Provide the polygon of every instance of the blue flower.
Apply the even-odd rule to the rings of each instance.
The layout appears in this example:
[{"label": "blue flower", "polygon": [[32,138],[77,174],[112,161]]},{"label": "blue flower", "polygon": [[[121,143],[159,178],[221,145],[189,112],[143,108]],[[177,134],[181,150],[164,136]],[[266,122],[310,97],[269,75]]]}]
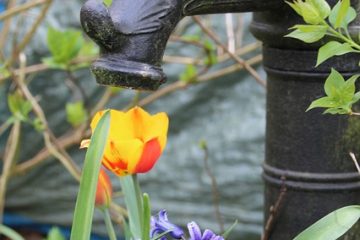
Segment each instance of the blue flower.
[{"label": "blue flower", "polygon": [[[155,237],[155,236],[165,232],[169,232],[170,235],[175,239],[182,239],[184,233],[182,229],[168,220],[166,211],[165,210],[161,210],[158,214],[158,219],[154,218],[156,217],[151,217],[151,224],[150,222],[151,228],[151,232],[150,234],[151,238]],[[161,240],[165,240],[168,238],[164,237],[163,237],[159,239]]]},{"label": "blue flower", "polygon": [[190,239],[188,240],[223,240],[225,239],[221,236],[217,235],[211,231],[212,230],[206,229],[202,234],[199,226],[194,222],[190,222],[187,226],[189,231]]}]

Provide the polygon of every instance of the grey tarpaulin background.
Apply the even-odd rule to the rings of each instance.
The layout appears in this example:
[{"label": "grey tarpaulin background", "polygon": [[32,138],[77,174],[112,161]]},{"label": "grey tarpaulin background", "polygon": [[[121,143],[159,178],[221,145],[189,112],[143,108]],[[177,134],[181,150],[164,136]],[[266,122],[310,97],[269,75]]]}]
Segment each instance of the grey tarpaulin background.
[{"label": "grey tarpaulin background", "polygon": [[[203,169],[203,151],[197,146],[200,140],[207,140],[210,153],[210,163],[219,185],[221,200],[220,209],[228,227],[236,218],[240,221],[232,237],[234,239],[258,239],[261,232],[263,199],[262,195],[261,166],[264,154],[265,110],[265,90],[246,74],[240,72],[209,83],[197,85],[186,90],[174,93],[148,106],[150,112],[166,111],[170,118],[170,133],[167,148],[153,171],[140,177],[143,189],[150,193],[154,212],[164,208],[168,210],[169,217],[177,223],[185,224],[195,219],[201,226],[218,230],[213,211],[210,180]],[[27,174],[11,179],[6,201],[6,211],[14,213],[18,213],[39,222],[70,226],[78,185],[64,169],[60,163],[53,159],[49,159],[43,164]],[[52,128],[59,136],[71,127],[66,122],[64,108],[66,103],[72,100],[71,94],[63,81],[66,75],[59,71],[51,70],[36,76],[30,85],[32,92],[41,96],[40,103],[43,107]],[[38,31],[27,53],[30,62],[38,62],[41,57],[49,54],[46,48],[46,24],[62,28],[79,26],[79,11],[82,1],[56,0],[45,22]],[[20,159],[24,160],[34,155],[43,146],[41,136],[29,127],[24,126],[26,133],[22,135]],[[97,86],[89,71],[86,69],[76,72],[93,103],[99,98],[102,88]],[[0,87],[0,122],[4,122],[9,115],[6,103],[6,91],[12,86],[4,85]],[[109,107],[121,109],[132,95],[133,91],[125,91],[111,101]],[[165,65],[164,70],[169,76],[168,82],[174,81],[182,69],[175,65]],[[69,151],[79,164],[83,161],[84,153],[75,147]],[[171,46],[166,50],[170,52],[179,51],[191,56],[191,50]],[[95,230],[100,233],[104,232],[101,219],[96,214]],[[245,42],[255,41],[246,29]],[[0,138],[1,148],[5,145],[5,137]],[[251,19],[250,15],[246,15],[247,25]],[[218,28],[220,32],[223,28],[220,24]],[[215,17],[220,19],[224,17],[219,15]],[[189,32],[196,31],[190,28]]]}]

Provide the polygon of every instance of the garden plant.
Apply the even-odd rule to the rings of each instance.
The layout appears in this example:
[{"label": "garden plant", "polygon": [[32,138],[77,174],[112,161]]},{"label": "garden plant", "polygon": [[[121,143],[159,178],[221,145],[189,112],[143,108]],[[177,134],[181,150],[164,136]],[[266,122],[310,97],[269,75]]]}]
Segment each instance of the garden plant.
[{"label": "garden plant", "polygon": [[[187,223],[185,229],[171,222],[171,209],[164,209],[155,214],[151,208],[151,192],[143,194],[137,174],[145,174],[152,170],[166,148],[168,129],[171,120],[165,112],[151,114],[144,109],[146,105],[166,95],[244,68],[261,61],[261,56],[256,56],[245,61],[235,56],[233,52],[246,53],[256,51],[259,45],[253,44],[239,50],[230,50],[206,24],[204,19],[193,17],[194,21],[202,31],[195,35],[187,36],[173,35],[171,41],[189,44],[201,49],[201,56],[195,59],[178,57],[165,56],[165,61],[177,61],[186,66],[178,80],[155,92],[145,95],[138,91],[134,93],[133,99],[121,110],[105,108],[110,99],[126,90],[110,87],[106,87],[96,105],[91,105],[87,100],[86,93],[78,81],[75,73],[80,69],[89,67],[90,62],[96,58],[98,50],[94,44],[83,37],[81,31],[72,29],[60,30],[49,25],[47,35],[47,44],[51,56],[42,59],[42,64],[28,66],[27,57],[24,50],[52,4],[51,0],[30,1],[26,4],[16,6],[16,1],[9,0],[7,11],[0,15],[0,20],[4,21],[0,42],[0,46],[4,46],[9,30],[12,17],[38,6],[43,6],[40,15],[19,43],[15,41],[9,52],[1,54],[1,63],[0,82],[11,80],[14,84],[8,94],[8,105],[11,115],[0,127],[0,135],[8,134],[4,157],[0,188],[0,218],[3,214],[6,187],[13,174],[25,173],[51,156],[59,160],[73,177],[80,182],[70,239],[75,240],[87,240],[91,238],[93,215],[96,207],[102,214],[110,240],[117,240],[116,229],[119,225],[126,240],[164,240],[168,239],[199,240],[218,240],[227,239],[237,222],[218,233],[198,225],[195,220]],[[360,48],[358,36],[352,36],[347,27],[356,18],[356,11],[350,4],[350,0],[340,0],[332,9],[325,0],[297,0],[288,3],[304,20],[304,24],[294,26],[286,37],[296,38],[307,43],[311,43],[323,40],[323,45],[319,50],[316,66],[335,56],[351,53],[359,54]],[[29,87],[32,79],[28,75],[49,69],[66,73],[66,81],[77,100],[64,106],[68,122],[73,128],[71,132],[59,137],[55,135],[38,100]],[[325,108],[325,114],[347,114],[356,116],[360,114],[354,110],[354,106],[360,99],[360,92],[356,92],[356,81],[360,75],[350,76],[347,80],[333,68],[324,85],[325,96],[312,102],[307,111],[317,108]],[[335,240],[351,228],[360,218],[360,205],[353,205],[337,209],[300,233],[294,240]],[[44,149],[33,158],[20,164],[16,162],[22,124],[29,126],[42,135],[44,142]],[[82,169],[75,163],[67,151],[68,147],[77,144],[86,154]],[[120,183],[125,207],[113,202],[114,194],[110,174],[114,174]],[[0,232],[11,239],[22,240],[22,236],[4,225],[0,225]],[[60,240],[64,238],[57,228],[53,228],[48,235],[48,240]],[[230,59],[234,59],[233,65],[213,70],[219,63]],[[254,78],[262,85],[267,85],[255,71],[251,71]],[[216,180],[208,171],[213,183],[213,190],[216,191]],[[207,153],[207,146],[204,140],[199,146]],[[351,153],[355,165],[360,172],[354,153]],[[106,6],[111,6],[111,1],[107,0],[102,3]],[[214,193],[215,205],[218,204]]]}]

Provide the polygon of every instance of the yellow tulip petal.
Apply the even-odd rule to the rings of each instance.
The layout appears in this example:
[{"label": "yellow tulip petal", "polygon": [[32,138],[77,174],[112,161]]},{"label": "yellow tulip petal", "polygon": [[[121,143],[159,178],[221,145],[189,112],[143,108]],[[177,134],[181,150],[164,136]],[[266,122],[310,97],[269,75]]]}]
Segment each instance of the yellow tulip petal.
[{"label": "yellow tulip petal", "polygon": [[134,137],[142,140],[143,142],[144,140],[144,132],[146,129],[146,124],[152,120],[151,115],[145,111],[140,107],[135,107],[131,109],[125,114],[128,116],[132,123],[133,133],[134,133]]},{"label": "yellow tulip petal", "polygon": [[144,133],[144,139],[146,142],[153,138],[157,137],[162,151],[165,147],[167,140],[167,135],[169,123],[169,120],[167,114],[163,112],[162,112],[152,116],[152,118],[150,122],[146,124]]},{"label": "yellow tulip petal", "polygon": [[90,126],[92,130],[93,133],[94,131],[94,130],[98,123],[101,117],[104,113],[104,111],[100,111],[96,113],[92,119]]},{"label": "yellow tulip petal", "polygon": [[125,113],[121,111],[111,110],[111,118],[110,127],[109,138],[117,141],[134,139],[135,138],[133,128],[133,122],[131,118]]},{"label": "yellow tulip petal", "polygon": [[139,160],[141,156],[144,143],[138,139],[130,139],[132,140],[116,141],[111,141],[106,145],[105,153],[103,158],[103,162],[104,166],[115,173],[120,176],[125,175],[131,172],[132,166],[136,164]]}]

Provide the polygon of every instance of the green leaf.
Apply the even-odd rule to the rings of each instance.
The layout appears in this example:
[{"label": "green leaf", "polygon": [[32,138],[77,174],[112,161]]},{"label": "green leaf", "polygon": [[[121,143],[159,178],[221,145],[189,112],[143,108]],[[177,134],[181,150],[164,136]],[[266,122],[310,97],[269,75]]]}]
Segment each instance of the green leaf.
[{"label": "green leaf", "polygon": [[359,76],[360,75],[354,75],[348,79],[340,90],[340,92],[343,102],[348,104],[351,105],[354,97],[355,91],[355,83]]},{"label": "green leaf", "polygon": [[294,26],[290,28],[293,29],[297,29],[301,31],[301,32],[308,33],[315,32],[326,33],[328,26],[324,25],[305,25],[299,24]]},{"label": "green leaf", "polygon": [[32,122],[32,124],[36,131],[37,130],[39,132],[40,132],[44,131],[45,127],[44,123],[38,118],[35,118]]},{"label": "green leaf", "polygon": [[295,11],[298,15],[302,16],[302,12],[300,6],[299,8],[298,4],[286,1],[285,1],[294,11],[295,9]]},{"label": "green leaf", "polygon": [[8,97],[8,105],[9,109],[15,118],[21,121],[27,122],[28,120],[29,122],[29,116],[28,116],[32,108],[32,107],[31,103],[27,100],[24,99],[19,93],[15,92],[14,94],[9,94]]},{"label": "green leaf", "polygon": [[341,236],[345,233],[359,220],[360,216],[360,205],[352,205],[354,206],[349,206],[341,208],[327,215],[309,227],[298,235],[294,240],[335,240]]},{"label": "green leaf", "polygon": [[172,231],[168,230],[164,232],[158,235],[157,235],[150,240],[158,240],[165,236],[167,234],[171,232]]},{"label": "green leaf", "polygon": [[311,105],[307,108],[306,112],[312,109],[317,108],[331,108],[336,107],[340,104],[332,98],[327,96],[325,97],[324,97],[317,99],[311,103]]},{"label": "green leaf", "polygon": [[142,240],[150,240],[150,226],[151,212],[150,199],[148,194],[144,192],[143,197],[143,223],[142,236]]},{"label": "green leaf", "polygon": [[348,108],[330,108],[324,111],[323,114],[334,114],[332,115],[339,114],[349,114],[351,113],[351,109],[347,107]]},{"label": "green leaf", "polygon": [[350,45],[349,43],[340,43],[336,41],[330,41],[320,48],[318,53],[316,67],[328,59],[334,56],[339,56],[348,53],[353,52],[354,50]]},{"label": "green leaf", "polygon": [[328,77],[325,82],[324,88],[326,95],[330,96],[331,97],[337,97],[337,92],[336,90],[341,88],[345,82],[345,81],[341,74],[334,69],[332,67],[330,75]]},{"label": "green leaf", "polygon": [[339,10],[337,14],[337,16],[334,27],[336,28],[340,27],[343,21],[344,21],[348,11],[350,7],[350,0],[342,0],[340,4]]},{"label": "green leaf", "polygon": [[350,6],[347,10],[347,11],[344,17],[343,15],[341,16],[339,15],[342,3],[343,5],[343,9],[345,9],[347,4],[346,2],[341,2],[339,1],[333,8],[329,16],[329,21],[333,27],[338,28],[338,27],[347,28],[348,24],[353,21],[356,17],[356,12],[354,8]]},{"label": "green leaf", "polygon": [[328,17],[330,13],[331,9],[328,3],[324,0],[309,0],[310,3],[315,7],[319,14],[322,19],[324,19]]},{"label": "green leaf", "polygon": [[12,240],[26,240],[23,237],[14,230],[4,225],[0,224],[0,231],[1,235],[3,235],[7,237]]},{"label": "green leaf", "polygon": [[360,99],[360,91],[356,93],[355,93],[352,100],[352,104],[353,104],[359,101]]},{"label": "green leaf", "polygon": [[135,240],[136,239],[141,239],[142,233],[142,223],[143,225],[142,217],[142,213],[143,213],[141,205],[139,202],[142,202],[141,195],[138,194],[137,187],[135,181],[133,181],[133,177],[131,175],[127,175],[127,176],[120,177],[120,182],[121,188],[124,194],[124,199],[126,207],[128,211],[129,226],[131,233]]},{"label": "green leaf", "polygon": [[51,27],[49,27],[47,35],[47,44],[52,55],[53,61],[54,62],[59,64],[63,64],[70,65],[70,61],[77,56],[82,47],[84,41],[80,31],[70,29],[65,31],[61,31]]},{"label": "green leaf", "polygon": [[302,16],[305,22],[309,24],[313,24],[316,25],[322,22],[323,20],[323,19],[320,13],[316,7],[316,6],[313,5],[312,2],[307,1],[307,2],[298,1],[297,3],[298,3],[302,13]]},{"label": "green leaf", "polygon": [[95,201],[95,196],[99,173],[105,147],[107,140],[110,122],[110,112],[106,111],[99,121],[93,133],[89,147],[86,153],[80,184],[79,190],[74,213],[74,217],[71,232],[71,240],[86,240],[90,239],[91,228]]},{"label": "green leaf", "polygon": [[110,7],[112,3],[112,0],[103,0],[103,3],[106,5],[104,6]]},{"label": "green leaf", "polygon": [[71,103],[67,103],[66,106],[67,121],[73,126],[75,127],[80,125],[85,122],[88,118],[87,112],[82,101],[77,101],[79,102]]},{"label": "green leaf", "polygon": [[78,55],[81,56],[86,57],[90,57],[97,56],[99,53],[99,47],[98,49],[97,45],[90,41],[85,41],[82,46],[80,50]]},{"label": "green leaf", "polygon": [[54,69],[67,70],[69,66],[67,64],[61,63],[56,62],[54,58],[52,57],[46,57],[41,59],[44,64],[47,65],[50,69]]},{"label": "green leaf", "polygon": [[238,220],[235,220],[235,221],[222,235],[224,239],[227,239],[230,234],[237,225],[238,224]]},{"label": "green leaf", "polygon": [[180,80],[185,82],[187,83],[191,83],[196,82],[197,69],[196,67],[190,64],[188,65],[187,65],[184,72],[180,74]]},{"label": "green leaf", "polygon": [[310,32],[304,32],[298,29],[296,29],[296,30],[286,35],[285,37],[288,37],[295,38],[307,43],[312,43],[317,41],[321,39],[325,36],[326,32],[326,28],[324,31]]},{"label": "green leaf", "polygon": [[47,239],[48,240],[65,240],[65,238],[62,234],[59,228],[58,227],[55,227],[51,228],[48,234]]}]

